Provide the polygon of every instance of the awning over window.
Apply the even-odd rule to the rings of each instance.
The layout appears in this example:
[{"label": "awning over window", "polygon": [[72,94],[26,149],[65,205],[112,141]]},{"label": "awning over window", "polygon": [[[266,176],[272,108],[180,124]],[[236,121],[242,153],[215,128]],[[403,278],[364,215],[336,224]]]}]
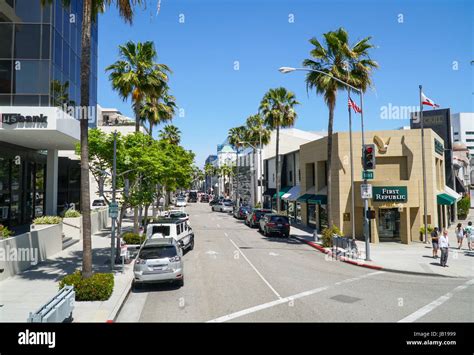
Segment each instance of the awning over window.
[{"label": "awning over window", "polygon": [[467,192],[463,182],[457,175],[456,178],[456,184],[455,182],[456,188],[456,192],[459,193],[465,193]]},{"label": "awning over window", "polygon": [[296,201],[297,199],[300,195],[300,185],[296,185],[296,186],[291,187],[291,189],[281,197],[283,198],[281,199],[291,201]]},{"label": "awning over window", "polygon": [[304,194],[297,199],[298,202],[303,202],[313,204],[323,204],[323,205],[327,204],[327,189],[325,188],[322,189],[316,193],[314,193],[314,188],[311,188]]},{"label": "awning over window", "polygon": [[274,188],[268,188],[263,194],[263,195],[268,196],[272,196],[276,193],[276,189]]},{"label": "awning over window", "polygon": [[[291,188],[291,186],[286,186],[288,187],[284,187],[280,189],[279,194],[280,198],[282,198],[282,196],[288,192]],[[274,193],[272,198],[275,198],[276,200],[276,190],[275,188],[275,193]]]},{"label": "awning over window", "polygon": [[451,205],[460,200],[461,199],[461,195],[460,195],[455,191],[447,186],[446,185],[443,192],[438,194],[437,197],[437,204],[442,205]]}]

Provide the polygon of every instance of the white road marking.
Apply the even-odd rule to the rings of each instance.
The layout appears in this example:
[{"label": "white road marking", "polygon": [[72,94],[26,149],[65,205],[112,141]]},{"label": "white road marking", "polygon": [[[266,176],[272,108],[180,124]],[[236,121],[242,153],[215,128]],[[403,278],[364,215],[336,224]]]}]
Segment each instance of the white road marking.
[{"label": "white road marking", "polygon": [[220,228],[220,226],[221,225],[217,224],[217,227]]},{"label": "white road marking", "polygon": [[225,231],[224,235],[227,237],[228,237],[228,235]]},{"label": "white road marking", "polygon": [[269,255],[272,256],[279,256],[279,254],[273,252],[269,252]]},{"label": "white road marking", "polygon": [[232,239],[229,239],[230,241],[243,257],[247,262],[254,270],[257,274],[265,283],[279,299],[283,299],[282,298],[279,294],[271,285],[256,268],[245,255],[241,250],[234,242]]},{"label": "white road marking", "polygon": [[[207,322],[208,323],[219,322],[225,322],[237,318],[266,309],[288,302],[301,298],[316,294],[326,290],[332,286],[324,286],[318,288],[303,292],[290,296],[266,303],[262,304],[239,311],[220,317],[214,319]],[[350,279],[354,281],[384,273],[383,271],[378,271],[372,273],[366,274],[359,277]],[[334,285],[340,284],[339,282]]]},{"label": "white road marking", "polygon": [[205,253],[206,254],[207,254],[211,256],[215,259],[217,256],[218,252],[217,252],[210,250]]},{"label": "white road marking", "polygon": [[474,278],[455,288],[450,292],[442,296],[411,314],[404,318],[397,322],[413,322],[419,319],[435,309],[453,297],[455,293],[459,292],[474,284]]}]

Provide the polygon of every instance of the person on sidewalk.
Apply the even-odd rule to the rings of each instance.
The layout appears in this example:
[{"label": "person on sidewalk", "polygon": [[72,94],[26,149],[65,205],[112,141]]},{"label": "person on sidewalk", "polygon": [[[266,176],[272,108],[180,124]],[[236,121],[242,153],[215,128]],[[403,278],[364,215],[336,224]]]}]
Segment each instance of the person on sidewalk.
[{"label": "person on sidewalk", "polygon": [[473,235],[474,237],[472,222],[470,221],[469,220],[468,225],[465,229],[465,233],[469,250],[472,250],[471,246],[473,239]]},{"label": "person on sidewalk", "polygon": [[440,265],[443,267],[447,267],[447,263],[449,248],[448,234],[448,230],[444,229],[442,234],[439,239],[439,246],[441,250],[441,252]]},{"label": "person on sidewalk", "polygon": [[438,228],[436,226],[431,233],[432,246],[433,250],[432,249],[433,257],[434,258],[438,258],[439,240]]},{"label": "person on sidewalk", "polygon": [[465,233],[466,233],[461,223],[458,223],[456,228],[455,230],[455,234],[457,239],[458,245],[458,249],[461,249]]}]

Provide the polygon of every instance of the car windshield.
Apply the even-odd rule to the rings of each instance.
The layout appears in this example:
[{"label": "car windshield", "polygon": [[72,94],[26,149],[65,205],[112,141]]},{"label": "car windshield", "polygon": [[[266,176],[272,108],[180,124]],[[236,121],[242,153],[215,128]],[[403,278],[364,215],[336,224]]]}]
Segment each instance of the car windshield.
[{"label": "car windshield", "polygon": [[170,235],[170,226],[166,226],[163,225],[159,226],[153,226],[152,229],[152,235],[158,233],[159,233],[166,237]]},{"label": "car windshield", "polygon": [[288,218],[284,216],[272,216],[271,218],[271,222],[281,224],[288,224]]},{"label": "car windshield", "polygon": [[224,205],[227,206],[232,206],[232,203],[230,202],[225,202]]},{"label": "car windshield", "polygon": [[140,260],[141,259],[152,259],[171,258],[177,256],[177,252],[175,246],[171,245],[172,246],[161,246],[147,247],[142,249],[139,255]]},{"label": "car windshield", "polygon": [[177,212],[179,213],[171,213],[170,216],[172,218],[179,218],[186,217],[186,214],[185,213],[181,213]]},{"label": "car windshield", "polygon": [[99,200],[95,200],[92,205],[95,206],[103,206],[105,205],[105,201]]},{"label": "car windshield", "polygon": [[259,217],[264,216],[262,215],[270,213],[273,211],[267,210],[258,210],[260,211],[255,211],[256,216]]}]

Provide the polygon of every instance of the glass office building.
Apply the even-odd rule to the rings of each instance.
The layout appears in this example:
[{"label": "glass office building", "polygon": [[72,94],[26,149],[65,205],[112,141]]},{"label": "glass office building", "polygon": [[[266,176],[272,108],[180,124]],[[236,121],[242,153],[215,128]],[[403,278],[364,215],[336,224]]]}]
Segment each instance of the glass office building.
[{"label": "glass office building", "polygon": [[[28,224],[36,217],[43,215],[54,215],[61,212],[65,203],[74,203],[79,207],[79,165],[77,160],[60,157],[60,150],[73,150],[80,139],[80,126],[75,113],[71,115],[70,107],[80,106],[80,76],[82,0],[71,0],[69,7],[62,7],[62,0],[54,0],[42,8],[40,0],[0,0],[0,223],[13,227]],[[96,126],[97,88],[97,22],[92,25],[91,42],[91,75],[89,111],[94,116],[89,118],[89,126]]]}]

